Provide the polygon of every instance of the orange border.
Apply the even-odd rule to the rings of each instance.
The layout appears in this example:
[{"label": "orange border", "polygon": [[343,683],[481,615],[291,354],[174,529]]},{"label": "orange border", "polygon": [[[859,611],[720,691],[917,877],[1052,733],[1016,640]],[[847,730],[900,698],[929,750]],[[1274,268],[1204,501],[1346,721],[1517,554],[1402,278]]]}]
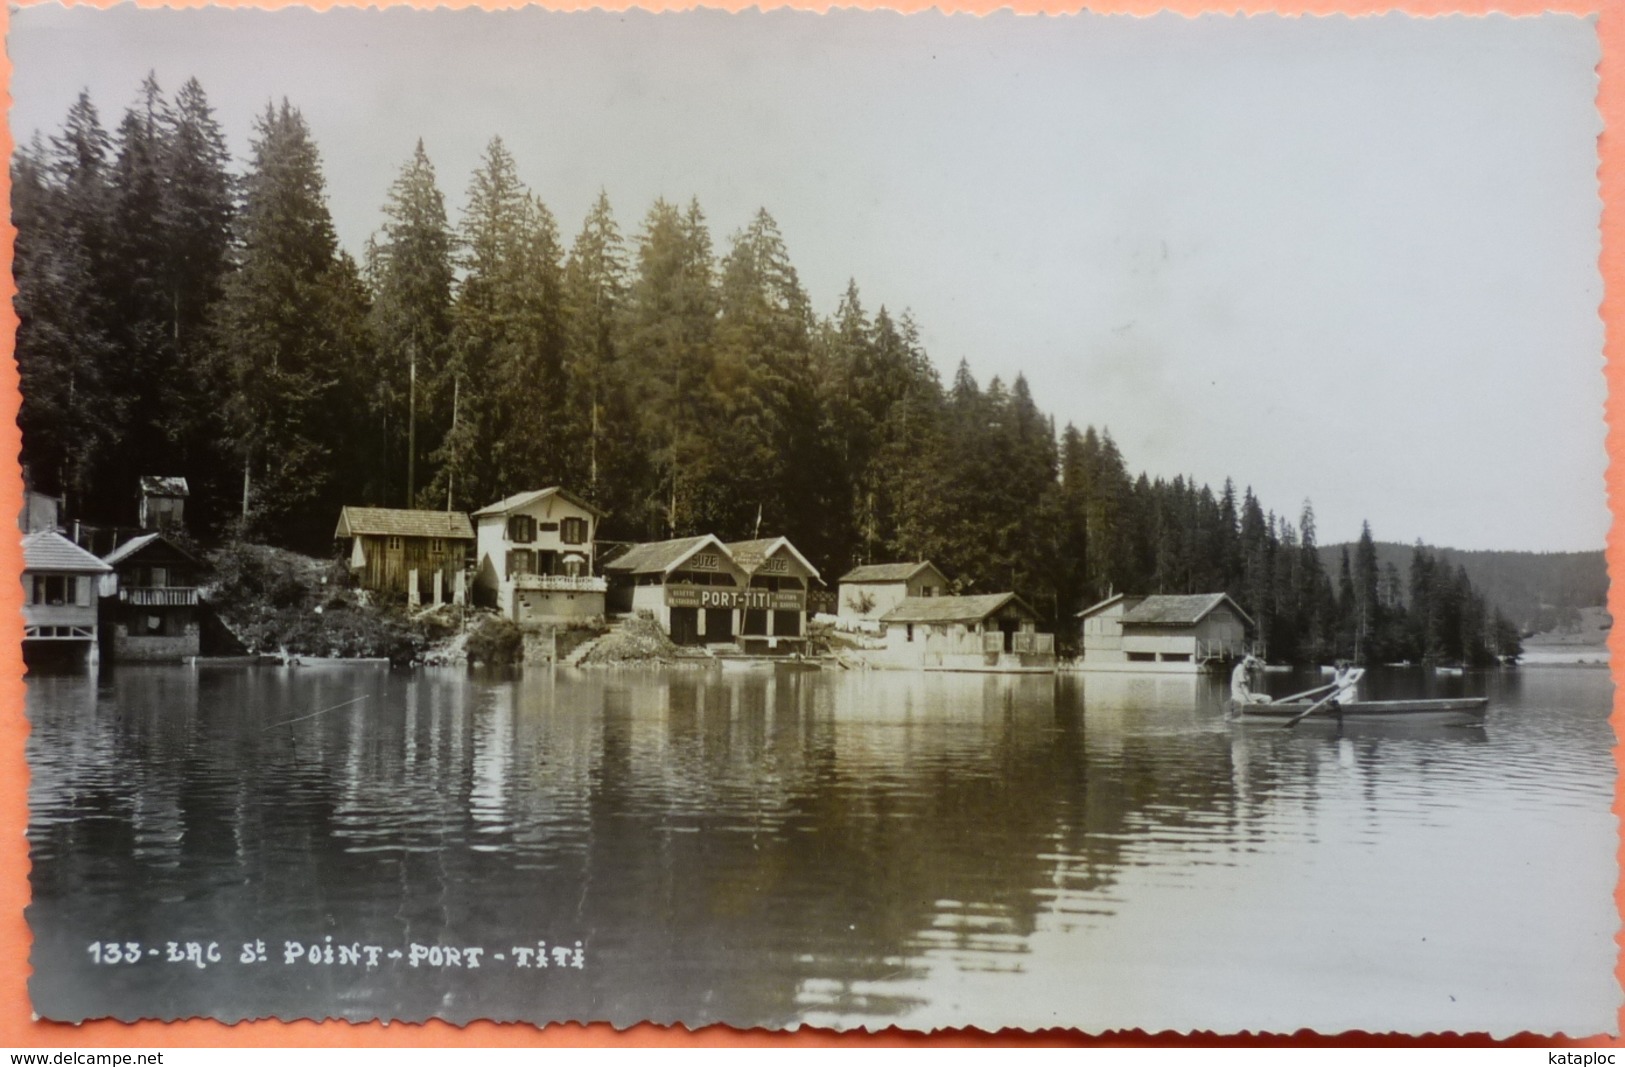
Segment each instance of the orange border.
[{"label": "orange border", "polygon": [[[997,1033],[963,1030],[918,1034],[891,1029],[875,1034],[801,1030],[793,1034],[711,1027],[698,1031],[642,1025],[620,1032],[605,1024],[540,1027],[482,1022],[461,1028],[440,1021],[419,1025],[255,1021],[231,1026],[199,1019],[177,1024],[96,1022],[76,1026],[32,1020],[27,984],[30,935],[22,912],[28,901],[24,692],[21,659],[21,589],[17,582],[0,583],[0,706],[16,710],[0,721],[0,798],[0,1046],[63,1048],[265,1046],[389,1047],[706,1046],[886,1047],[972,1044],[1244,1046],[1427,1045],[1486,1045],[1483,1033],[1419,1039],[1364,1034],[1320,1035],[1307,1031],[1271,1037],[1122,1033],[1093,1036],[1070,1030]],[[823,12],[835,7],[984,14],[1007,9],[1027,14],[1104,13],[1149,15],[1166,10],[1187,14],[1369,15],[1393,11],[1419,16],[1562,13],[1595,17],[1602,46],[1597,104],[1607,126],[1600,140],[1600,194],[1603,200],[1601,268],[1605,294],[1600,310],[1606,325],[1608,450],[1611,460],[1625,450],[1625,237],[1619,230],[1625,205],[1625,140],[1611,131],[1625,128],[1625,0],[1227,0],[942,0],[857,0],[843,5],[826,0],[718,0],[703,4],[693,0],[546,0],[540,5],[559,10],[686,10],[704,7],[732,10],[790,7]],[[0,305],[0,335],[8,339],[0,366],[0,457],[0,516],[21,510],[17,381],[10,343],[17,323],[9,298]],[[367,0],[217,0],[222,7],[373,7]],[[1625,1046],[1625,1040],[1597,1035],[1555,1041],[1551,1036],[1524,1034],[1505,1043],[1516,1046]],[[1618,738],[1622,722],[1625,637],[1617,627],[1610,642],[1616,687],[1613,723]],[[521,0],[394,0],[411,6],[502,9],[532,6]],[[1625,506],[1625,467],[1611,463],[1606,482],[1610,509],[1617,517]],[[1625,530],[1616,522],[1607,541],[1610,574],[1625,575]],[[0,231],[0,272],[9,295],[11,250],[15,234],[7,213]],[[0,537],[0,573],[21,573],[21,549],[16,538]],[[209,0],[136,0],[138,7],[213,7]],[[1625,617],[1625,591],[1617,581],[1611,588],[1609,606],[1615,618]],[[0,148],[8,158],[14,146],[9,124],[0,125]],[[112,7],[114,0],[63,0],[70,6]],[[0,201],[9,205],[9,173],[0,169]],[[1625,803],[1616,784],[1615,814],[1625,826]],[[7,88],[4,102],[9,112],[9,57],[0,58]],[[1616,770],[1625,765],[1625,750],[1615,746]],[[9,28],[9,10],[0,4],[0,27]],[[1625,914],[1625,894],[1616,883],[1616,904]],[[1616,978],[1625,982],[1625,968],[1616,964]]]}]

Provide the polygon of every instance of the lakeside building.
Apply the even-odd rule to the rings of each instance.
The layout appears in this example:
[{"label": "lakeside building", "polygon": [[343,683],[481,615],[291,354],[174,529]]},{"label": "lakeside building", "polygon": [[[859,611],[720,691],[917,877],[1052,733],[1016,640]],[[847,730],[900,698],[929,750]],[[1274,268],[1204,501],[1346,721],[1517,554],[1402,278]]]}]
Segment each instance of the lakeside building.
[{"label": "lakeside building", "polygon": [[615,612],[650,611],[674,642],[684,645],[738,644],[746,652],[780,654],[804,649],[808,583],[819,579],[818,572],[785,537],[726,543],[710,534],[674,540],[637,544],[603,567],[609,583],[608,607]]},{"label": "lakeside building", "polygon": [[949,583],[941,571],[928,561],[862,565],[854,568],[839,579],[837,617],[851,621],[877,621],[907,598],[925,598],[947,595]]},{"label": "lakeside building", "polygon": [[905,598],[883,616],[882,648],[866,651],[865,659],[875,666],[908,669],[1018,673],[1047,673],[1056,670],[1053,635],[1037,632],[1038,614],[1014,592],[979,595],[915,597]]},{"label": "lakeside building", "polygon": [[603,567],[608,584],[608,607],[611,612],[623,613],[648,611],[676,644],[685,645],[732,642],[735,634],[734,604],[737,593],[743,589],[747,577],[718,538],[710,534],[672,540],[636,544]]},{"label": "lakeside building", "polygon": [[199,562],[190,552],[158,531],[127,540],[102,559],[113,571],[100,577],[101,635],[114,659],[120,661],[179,661],[199,654],[200,632],[197,581]]},{"label": "lakeside building", "polygon": [[56,653],[80,657],[92,667],[99,662],[97,584],[100,576],[112,573],[114,568],[53,530],[41,530],[23,537],[23,604],[25,657]]},{"label": "lakeside building", "polygon": [[477,526],[475,595],[478,602],[495,607],[517,624],[562,623],[604,615],[607,581],[593,574],[596,527],[603,513],[585,500],[557,486],[515,494],[473,513]]},{"label": "lakeside building", "polygon": [[1225,593],[1189,595],[1112,596],[1080,612],[1082,647],[1080,669],[1195,673],[1246,655],[1248,630],[1254,627],[1253,620]]},{"label": "lakeside building", "polygon": [[466,514],[455,512],[346,506],[342,509],[334,539],[348,542],[348,565],[360,587],[379,592],[404,593],[409,604],[466,603],[467,561],[474,544],[474,532]]},{"label": "lakeside building", "polygon": [[726,543],[725,547],[746,578],[746,593],[737,611],[738,642],[745,653],[766,654],[803,651],[805,647],[809,589],[812,582],[822,580],[816,568],[784,537]]}]

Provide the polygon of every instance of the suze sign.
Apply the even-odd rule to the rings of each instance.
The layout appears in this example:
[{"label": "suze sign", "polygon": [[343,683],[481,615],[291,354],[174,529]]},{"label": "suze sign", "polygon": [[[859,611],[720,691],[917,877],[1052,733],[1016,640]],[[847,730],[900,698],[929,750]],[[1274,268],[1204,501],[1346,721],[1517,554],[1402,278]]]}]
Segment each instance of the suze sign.
[{"label": "suze sign", "polygon": [[759,610],[789,610],[800,611],[804,609],[803,594],[798,592],[777,592],[761,589],[735,590],[697,586],[671,585],[665,587],[665,603],[670,607],[709,608]]}]

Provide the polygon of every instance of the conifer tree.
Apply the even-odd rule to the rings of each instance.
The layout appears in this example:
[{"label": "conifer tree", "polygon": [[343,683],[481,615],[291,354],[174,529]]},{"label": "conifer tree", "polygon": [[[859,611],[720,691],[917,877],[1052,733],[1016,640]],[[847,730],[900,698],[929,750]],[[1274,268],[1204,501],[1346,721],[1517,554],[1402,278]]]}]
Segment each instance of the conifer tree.
[{"label": "conifer tree", "polygon": [[377,457],[368,479],[367,499],[399,507],[418,507],[418,490],[433,478],[427,462],[449,429],[457,385],[446,372],[450,357],[453,241],[433,167],[420,140],[391,187],[384,207],[385,225],[369,245],[367,270],[373,296],[371,316],[376,347],[371,390],[372,414],[377,424]]},{"label": "conifer tree", "polygon": [[[103,450],[114,446],[113,398],[103,391],[103,368],[113,359],[114,343],[106,331],[105,294],[98,288],[93,270],[95,258],[82,220],[72,209],[63,188],[74,178],[83,187],[89,180],[72,175],[72,159],[36,140],[18,151],[12,159],[12,216],[17,229],[13,266],[16,288],[14,303],[19,322],[14,345],[23,392],[18,420],[22,433],[21,459],[36,489],[65,495],[71,508],[82,508],[93,499],[91,469]],[[82,163],[99,168],[105,157],[92,151]]]},{"label": "conifer tree", "polygon": [[649,536],[678,536],[706,529],[714,520],[732,509],[718,491],[721,464],[735,462],[718,454],[707,432],[716,425],[717,411],[710,383],[718,305],[709,233],[697,202],[686,213],[663,199],[651,206],[638,241],[636,272],[627,303],[626,356],[641,369],[635,388],[638,405],[644,411],[654,476],[639,504],[642,527]]},{"label": "conifer tree", "polygon": [[624,246],[606,193],[601,191],[571,248],[564,267],[564,301],[568,319],[567,374],[570,383],[569,422],[573,437],[586,443],[585,461],[574,472],[589,497],[602,506],[608,504],[612,514],[627,511],[629,501],[620,492],[625,483],[639,481],[635,445],[627,443],[626,429],[635,419],[625,400],[624,368],[620,364],[620,322],[627,291],[627,266]]},{"label": "conifer tree", "polygon": [[348,489],[344,482],[357,397],[345,394],[362,354],[355,349],[363,331],[347,319],[356,313],[353,266],[341,261],[325,199],[319,154],[302,115],[287,102],[271,106],[257,119],[238,230],[241,266],[228,282],[217,320],[218,347],[229,373],[231,437],[242,468],[242,513],[247,531],[311,546],[325,542]]}]

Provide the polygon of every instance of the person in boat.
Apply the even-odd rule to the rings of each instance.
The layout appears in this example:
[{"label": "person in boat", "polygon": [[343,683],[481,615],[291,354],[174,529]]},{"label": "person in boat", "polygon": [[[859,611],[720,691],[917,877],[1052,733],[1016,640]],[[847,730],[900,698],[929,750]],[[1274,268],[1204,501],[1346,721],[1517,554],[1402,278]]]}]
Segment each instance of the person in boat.
[{"label": "person in boat", "polygon": [[1348,660],[1339,660],[1335,667],[1333,686],[1333,694],[1330,699],[1330,703],[1340,706],[1352,703],[1357,699],[1357,688],[1364,671],[1354,667]]},{"label": "person in boat", "polygon": [[1231,681],[1231,700],[1237,704],[1262,704],[1271,702],[1266,694],[1251,692],[1249,677],[1251,671],[1262,667],[1264,663],[1255,656],[1249,654],[1234,668]]}]

